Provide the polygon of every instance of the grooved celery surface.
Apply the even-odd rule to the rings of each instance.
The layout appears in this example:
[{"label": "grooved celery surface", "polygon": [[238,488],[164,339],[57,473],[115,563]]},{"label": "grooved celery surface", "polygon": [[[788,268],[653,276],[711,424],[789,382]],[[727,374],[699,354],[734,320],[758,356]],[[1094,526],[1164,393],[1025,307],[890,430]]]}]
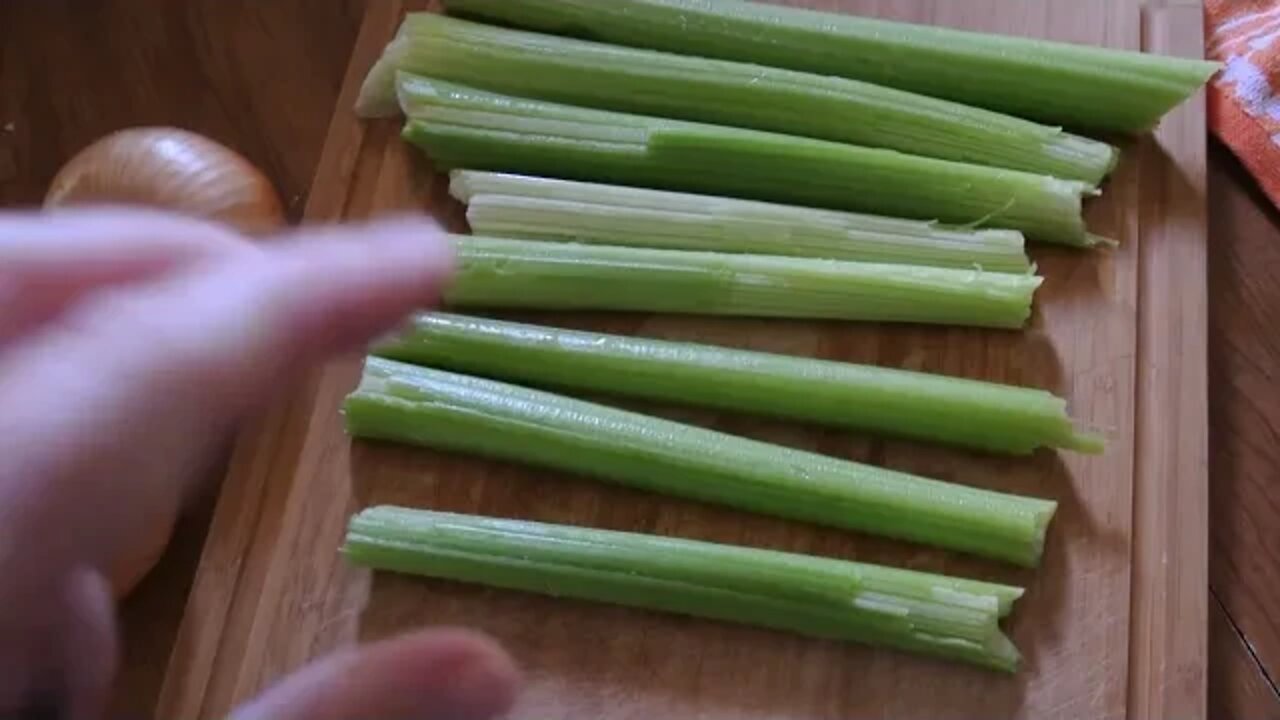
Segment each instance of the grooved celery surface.
[{"label": "grooved celery surface", "polygon": [[566,597],[585,599],[751,624],[816,636],[886,645],[1011,671],[1017,667],[1018,654],[996,625],[1022,591],[1016,588],[810,556],[646,535],[381,506],[364,510],[351,519],[343,551],[353,562],[372,567]]},{"label": "grooved celery surface", "polygon": [[473,23],[432,13],[409,14],[398,35],[369,74],[358,106],[368,114],[392,114],[396,109],[392,68],[505,93],[578,105],[771,131],[896,150],[916,155],[1023,170],[1099,184],[1115,164],[1117,153],[1112,146],[1011,116],[855,80],[576,40]]},{"label": "grooved celery surface", "polygon": [[1074,431],[1062,399],[1044,391],[907,371],[737,350],[719,347],[577,331],[441,313],[418,314],[404,331],[374,348],[375,354],[404,361],[536,385],[599,391],[773,415],[1010,453],[1028,453],[1040,446],[1062,446],[1101,452],[1102,440]]},{"label": "grooved celery surface", "polygon": [[450,11],[558,34],[579,35],[605,42],[777,66],[821,74],[849,77],[1056,124],[1110,131],[1141,132],[1153,127],[1159,118],[1202,86],[1219,64],[1026,38],[1002,36],[731,0],[445,0]]},{"label": "grooved celery surface", "polygon": [[409,119],[402,135],[429,155],[441,169],[464,168],[516,172],[714,194],[904,217],[1020,230],[1030,238],[1075,245],[1091,245],[1097,242],[1085,229],[1081,214],[1082,197],[1093,190],[1087,183],[1016,171],[928,158],[891,151],[753,130],[583,108],[499,94],[400,72],[398,81],[399,101]]},{"label": "grooved celery surface", "polygon": [[941,482],[756,441],[504,383],[415,366],[375,357],[367,360],[360,386],[347,398],[344,409],[348,431],[355,437],[386,440],[473,453],[574,472],[626,485],[759,512],[914,541],[1028,565],[1037,564],[1056,503]]},{"label": "grooved celery surface", "polygon": [[454,307],[495,307],[635,311],[770,317],[793,317],[950,324],[1010,328],[1020,327],[1030,314],[1033,294],[1042,280],[1036,276],[904,265],[845,262],[819,259],[513,240],[457,235],[452,237],[459,266],[443,296]]},{"label": "grooved celery surface", "polygon": [[595,242],[615,245],[783,255],[869,262],[912,264],[1028,274],[1031,270],[1021,233],[1011,230],[970,230],[927,222],[782,205],[729,198],[490,172],[458,170],[451,173],[450,193],[467,205],[467,220],[474,234],[553,241]]}]

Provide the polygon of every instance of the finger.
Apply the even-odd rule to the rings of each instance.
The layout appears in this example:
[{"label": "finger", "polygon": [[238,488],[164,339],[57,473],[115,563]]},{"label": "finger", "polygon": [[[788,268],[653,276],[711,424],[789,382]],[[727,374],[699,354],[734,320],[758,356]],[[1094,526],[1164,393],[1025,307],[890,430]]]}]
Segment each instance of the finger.
[{"label": "finger", "polygon": [[[148,285],[123,287],[95,297],[3,358],[0,373],[0,482],[0,571],[6,573],[5,535],[41,534],[45,560],[105,568],[147,528],[138,518],[170,518],[188,491],[181,483],[205,447],[222,436],[239,413],[259,403],[306,367],[390,329],[410,310],[433,302],[449,270],[450,252],[437,226],[426,223],[396,223],[338,230],[275,244],[263,251],[207,262]],[[76,527],[75,533],[44,533],[42,527]]]},{"label": "finger", "polygon": [[451,270],[452,252],[436,224],[402,222],[309,232],[291,241],[281,241],[264,253],[169,277],[162,283],[117,294],[92,306],[63,334],[71,345],[95,348],[97,356],[92,365],[101,372],[110,372],[116,383],[129,378],[153,391],[160,388],[198,403],[205,416],[225,417],[236,413],[304,364],[319,362],[336,353],[360,347],[401,320],[410,310],[433,304]]},{"label": "finger", "polygon": [[147,279],[216,253],[253,252],[253,247],[240,235],[212,224],[167,213],[142,210],[98,209],[0,216],[0,345],[46,321],[83,294],[107,286]]},{"label": "finger", "polygon": [[97,571],[82,566],[40,585],[25,587],[26,592],[35,596],[42,613],[17,615],[8,609],[0,617],[0,701],[0,717],[46,717],[70,720],[93,720],[105,703],[117,660],[114,606],[107,583]]},{"label": "finger", "polygon": [[386,641],[320,661],[291,676],[233,715],[233,720],[471,720],[485,720],[499,716],[511,707],[519,683],[518,674],[510,658],[489,639],[472,633],[453,630],[434,630]]},{"label": "finger", "polygon": [[61,643],[65,656],[65,711],[62,717],[68,720],[95,720],[107,702],[118,659],[114,601],[108,583],[100,572],[87,568],[80,568],[72,573],[69,585],[69,620],[64,624]]}]

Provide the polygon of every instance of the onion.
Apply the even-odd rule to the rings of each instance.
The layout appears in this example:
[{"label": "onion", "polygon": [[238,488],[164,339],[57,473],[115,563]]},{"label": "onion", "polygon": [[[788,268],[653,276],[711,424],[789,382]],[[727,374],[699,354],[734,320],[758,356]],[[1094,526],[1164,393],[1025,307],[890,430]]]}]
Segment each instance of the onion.
[{"label": "onion", "polygon": [[224,223],[248,235],[262,235],[276,230],[285,222],[279,197],[266,177],[241,155],[212,140],[184,130],[161,127],[144,127],[121,130],[98,140],[73,157],[56,175],[46,197],[46,207],[80,204],[121,204],[157,207]]}]

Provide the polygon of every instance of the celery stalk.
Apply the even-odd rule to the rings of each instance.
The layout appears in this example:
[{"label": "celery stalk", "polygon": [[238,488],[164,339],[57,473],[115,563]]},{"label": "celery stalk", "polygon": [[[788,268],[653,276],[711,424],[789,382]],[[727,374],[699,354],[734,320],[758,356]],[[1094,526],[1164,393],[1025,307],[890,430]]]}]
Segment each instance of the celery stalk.
[{"label": "celery stalk", "polygon": [[473,232],[488,236],[677,249],[750,253],[974,269],[996,272],[1030,273],[1022,235],[1013,230],[970,230],[927,222],[814,209],[726,198],[478,171],[452,171],[449,192],[467,206],[467,220]]},{"label": "celery stalk", "polygon": [[919,266],[848,262],[819,259],[513,240],[460,235],[453,237],[459,266],[443,298],[454,307],[607,310],[766,317],[814,318],[964,325],[1003,328],[1020,328],[1030,315],[1033,294],[1042,281],[1038,276]]},{"label": "celery stalk", "polygon": [[769,514],[908,540],[1031,566],[1037,564],[1056,503],[941,482],[743,438],[504,383],[370,357],[360,383],[343,405],[348,432],[354,437],[385,440],[477,454],[578,473],[626,485]]},{"label": "celery stalk", "polygon": [[1055,124],[1106,131],[1141,132],[1154,126],[1161,116],[1195,92],[1221,66],[1217,63],[1023,38],[1003,36],[730,0],[445,0],[449,11],[546,32],[586,37],[596,41],[774,66],[824,75],[843,76]]},{"label": "celery stalk", "polygon": [[374,354],[407,362],[553,388],[587,390],[758,413],[1022,455],[1043,446],[1102,452],[1102,439],[1073,429],[1062,399],[1044,391],[915,372],[762,353],[727,348],[578,331],[442,313],[417,314],[402,332],[375,345]]},{"label": "celery stalk", "polygon": [[370,115],[396,111],[394,85],[385,66],[507,94],[578,105],[757,129],[901,151],[906,153],[1099,183],[1115,165],[1118,153],[1112,146],[1011,116],[863,82],[761,66],[622,47],[473,23],[432,13],[412,13],[370,74],[357,108]]},{"label": "celery stalk", "polygon": [[813,636],[894,647],[1013,672],[1020,656],[997,627],[998,607],[1010,605],[1022,589],[806,555],[639,534],[385,506],[365,509],[351,519],[342,552],[351,562],[368,567],[556,596],[596,601],[754,625]]},{"label": "celery stalk", "polygon": [[426,152],[441,169],[467,168],[516,172],[775,201],[954,223],[1016,229],[1035,239],[1086,246],[1099,242],[1086,232],[1081,215],[1082,197],[1094,191],[1087,183],[1015,171],[914,156],[896,152],[757,131],[576,107],[492,93],[400,72],[398,85],[400,104],[409,118],[403,136]]}]

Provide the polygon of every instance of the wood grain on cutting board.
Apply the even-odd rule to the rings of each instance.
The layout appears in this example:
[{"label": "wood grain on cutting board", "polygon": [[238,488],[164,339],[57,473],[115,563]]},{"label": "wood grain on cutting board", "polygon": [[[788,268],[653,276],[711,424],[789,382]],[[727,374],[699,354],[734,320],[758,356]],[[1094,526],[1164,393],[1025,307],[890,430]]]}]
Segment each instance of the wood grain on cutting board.
[{"label": "wood grain on cutting board", "polygon": [[[358,359],[333,365],[245,435],[233,461],[158,710],[161,717],[216,717],[292,668],[334,648],[425,624],[462,624],[488,631],[505,643],[527,669],[529,684],[514,717],[613,718],[797,718],[993,716],[1135,718],[1204,717],[1204,504],[1195,502],[1204,492],[1204,149],[1202,105],[1197,98],[1172,114],[1153,138],[1127,143],[1124,161],[1088,212],[1091,230],[1121,241],[1114,254],[1038,248],[1035,257],[1047,279],[1031,327],[1022,333],[857,324],[625,315],[526,315],[559,324],[934,371],[1048,388],[1069,397],[1074,414],[1109,433],[1109,452],[1098,458],[1042,453],[1030,458],[995,458],[727,414],[627,403],[653,412],[733,432],[963,483],[1054,498],[1060,503],[1042,568],[1028,572],[913,546],[660,497],[543,471],[442,453],[362,443],[350,447],[336,409],[358,374]],[[895,653],[686,618],[353,570],[336,553],[349,514],[375,501],[684,536],[873,561],[1016,583],[1029,588],[1007,627],[1026,657],[1023,671],[1010,677]],[[370,3],[306,212],[317,223],[424,207],[456,226],[461,216],[424,160],[399,140],[396,122],[360,123],[348,111],[360,78],[396,27],[402,3]],[[1126,48],[1198,54],[1199,12],[1192,4],[1141,10],[1136,4],[1069,0],[865,1],[820,4],[849,12]]]}]

